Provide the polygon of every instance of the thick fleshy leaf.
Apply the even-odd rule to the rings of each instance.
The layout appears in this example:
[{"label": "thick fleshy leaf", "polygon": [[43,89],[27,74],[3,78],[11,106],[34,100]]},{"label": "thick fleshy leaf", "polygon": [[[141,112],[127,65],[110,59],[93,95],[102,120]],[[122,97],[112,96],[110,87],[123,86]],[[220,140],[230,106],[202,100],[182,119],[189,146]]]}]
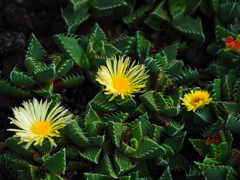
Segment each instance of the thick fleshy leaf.
[{"label": "thick fleshy leaf", "polygon": [[46,52],[38,41],[35,35],[33,34],[31,34],[29,39],[28,50],[27,49],[26,59],[30,57],[34,59],[34,60],[40,62],[44,55],[45,57],[47,54]]},{"label": "thick fleshy leaf", "polygon": [[86,180],[94,180],[92,179],[97,180],[106,180],[107,176],[105,175],[93,173],[85,173],[83,174],[85,179]]},{"label": "thick fleshy leaf", "polygon": [[90,62],[86,56],[85,52],[84,51],[79,44],[79,39],[78,39],[74,36],[69,34],[69,35],[60,34],[54,36],[54,39],[56,43],[61,50],[68,58],[72,59],[77,67],[85,69],[90,69],[91,65],[90,66]]},{"label": "thick fleshy leaf", "polygon": [[176,152],[180,151],[182,147],[185,137],[187,132],[185,130],[183,133],[182,131],[179,135],[167,138],[167,139],[162,143],[167,145],[169,146]]},{"label": "thick fleshy leaf", "polygon": [[62,11],[62,15],[65,22],[68,28],[67,31],[70,33],[75,33],[80,24],[81,24],[86,20],[87,20],[89,16],[88,13],[88,6],[82,6],[81,8],[77,8],[74,10],[72,9],[72,5],[73,4],[69,3],[68,4]]},{"label": "thick fleshy leaf", "polygon": [[10,73],[10,78],[12,82],[13,82],[19,86],[23,88],[30,88],[34,86],[36,82],[33,77],[26,74],[22,72],[15,69]]},{"label": "thick fleshy leaf", "polygon": [[61,150],[54,154],[49,158],[45,164],[45,168],[52,174],[55,174],[60,175],[64,174],[64,173],[66,169],[66,156],[65,149],[61,149]]},{"label": "thick fleshy leaf", "polygon": [[23,158],[22,156],[15,153],[7,153],[9,154],[4,154],[0,156],[0,162],[4,164],[8,164],[8,166],[10,166],[14,171],[21,170],[25,170],[29,167],[28,166],[33,164],[34,163],[30,161]]},{"label": "thick fleshy leaf", "polygon": [[210,179],[216,179],[223,180],[227,179],[236,180],[235,176],[236,174],[236,172],[232,167],[220,165],[208,165],[198,162],[194,162],[195,166],[199,169],[205,178]]},{"label": "thick fleshy leaf", "polygon": [[119,176],[124,174],[130,170],[132,167],[133,169],[133,166],[130,159],[128,159],[130,158],[126,156],[118,151],[115,151],[113,162],[115,170],[116,170],[116,174]]},{"label": "thick fleshy leaf", "polygon": [[50,84],[49,84],[45,86],[40,89],[35,90],[34,92],[39,95],[43,97],[45,97],[53,95],[53,88],[54,88],[52,83]]},{"label": "thick fleshy leaf", "polygon": [[9,137],[5,142],[8,147],[16,152],[21,155],[32,158],[34,154],[37,154],[38,153],[36,149],[32,147],[32,146],[27,149],[25,147],[25,143],[18,144],[19,140],[19,138],[17,138]]},{"label": "thick fleshy leaf", "polygon": [[96,147],[89,147],[91,148],[86,148],[82,151],[80,153],[81,156],[88,161],[92,162],[90,163],[98,164],[99,159],[101,154],[101,150],[103,149]]},{"label": "thick fleshy leaf", "polygon": [[80,127],[76,121],[74,121],[70,123],[65,126],[65,132],[70,139],[78,146],[84,148],[90,147],[91,145],[90,141],[89,140],[86,136],[85,133]]},{"label": "thick fleshy leaf", "polygon": [[122,123],[113,122],[109,121],[111,122],[108,122],[108,127],[111,138],[113,143],[117,148],[121,149],[120,146],[121,148],[122,136],[123,132],[127,130],[127,127],[123,126]]},{"label": "thick fleshy leaf", "polygon": [[74,62],[70,59],[61,59],[60,63],[57,64],[56,69],[56,76],[59,77],[63,76],[69,72],[72,68],[74,64]]},{"label": "thick fleshy leaf", "polygon": [[100,159],[98,165],[96,165],[94,169],[95,169],[96,172],[101,174],[108,175],[106,176],[113,179],[117,179],[117,176],[112,163],[110,158],[108,154],[106,153],[104,153],[102,157]]},{"label": "thick fleshy leaf", "polygon": [[165,149],[160,146],[155,142],[149,138],[147,138],[145,137],[140,143],[139,141],[139,146],[137,150],[133,153],[128,155],[133,158],[138,159],[144,160],[153,158],[159,156],[164,153],[165,153]]},{"label": "thick fleshy leaf", "polygon": [[149,111],[157,112],[159,111],[158,106],[155,100],[154,94],[153,93],[155,92],[151,91],[149,91],[145,93],[139,97],[140,99],[145,105],[146,106],[151,110]]},{"label": "thick fleshy leaf", "polygon": [[173,21],[170,22],[172,26],[183,34],[187,36],[188,37],[200,42],[204,42],[205,41],[205,37],[203,32],[201,22],[198,20],[194,19],[190,16],[188,15],[184,15],[184,16],[177,20]]},{"label": "thick fleshy leaf", "polygon": [[166,167],[166,168],[159,179],[157,180],[172,180],[171,172],[169,166]]},{"label": "thick fleshy leaf", "polygon": [[133,37],[123,37],[118,39],[117,39],[113,42],[112,43],[113,47],[114,46],[124,54],[122,55],[128,55],[132,49],[135,41],[135,38]]},{"label": "thick fleshy leaf", "polygon": [[28,99],[34,97],[35,94],[22,88],[18,87],[15,85],[9,82],[2,80],[0,80],[0,94],[1,94],[12,97],[14,98],[23,100],[24,99]]}]

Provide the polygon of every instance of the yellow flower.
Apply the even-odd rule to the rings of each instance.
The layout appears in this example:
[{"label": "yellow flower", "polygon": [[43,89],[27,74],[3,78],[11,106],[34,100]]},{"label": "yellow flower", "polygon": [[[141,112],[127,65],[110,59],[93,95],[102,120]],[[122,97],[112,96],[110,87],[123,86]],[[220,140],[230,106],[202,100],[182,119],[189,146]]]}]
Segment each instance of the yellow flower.
[{"label": "yellow flower", "polygon": [[192,111],[191,110],[195,111],[195,110],[203,108],[205,105],[210,103],[210,101],[214,98],[209,98],[210,94],[206,91],[202,90],[191,90],[190,93],[184,95],[184,97],[180,99],[184,102],[181,104],[184,105],[187,107],[188,111]]},{"label": "yellow flower", "polygon": [[58,130],[63,128],[66,124],[72,118],[72,114],[67,114],[67,110],[62,107],[59,107],[60,103],[56,105],[50,109],[51,102],[46,101],[44,102],[36,100],[34,97],[33,102],[28,102],[26,101],[22,103],[23,107],[15,108],[13,110],[14,118],[8,117],[12,121],[9,123],[14,124],[21,129],[8,129],[9,131],[13,131],[17,133],[12,137],[19,137],[20,139],[19,143],[27,142],[25,148],[28,149],[30,145],[35,141],[34,145],[42,144],[45,138],[49,140],[53,146],[57,146],[52,137],[59,137],[60,133]]},{"label": "yellow flower", "polygon": [[110,99],[109,101],[113,100],[116,96],[120,95],[123,100],[125,95],[128,95],[135,96],[131,94],[133,93],[142,93],[141,88],[144,88],[146,85],[146,80],[148,77],[147,73],[146,73],[144,65],[139,65],[141,64],[134,65],[135,63],[134,61],[130,66],[130,58],[126,57],[124,61],[124,57],[120,57],[117,59],[114,55],[112,58],[113,62],[109,59],[106,60],[106,66],[101,66],[98,70],[97,74],[96,79],[101,85],[105,86],[104,90],[107,95],[111,94],[113,95]]}]

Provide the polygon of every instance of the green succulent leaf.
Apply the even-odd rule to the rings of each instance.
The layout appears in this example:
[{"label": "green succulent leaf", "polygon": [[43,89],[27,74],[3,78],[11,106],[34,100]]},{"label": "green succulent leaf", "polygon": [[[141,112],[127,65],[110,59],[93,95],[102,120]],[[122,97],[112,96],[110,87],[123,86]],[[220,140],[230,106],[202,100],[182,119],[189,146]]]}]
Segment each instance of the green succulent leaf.
[{"label": "green succulent leaf", "polygon": [[158,144],[160,144],[161,136],[162,136],[163,128],[160,126],[154,125],[156,124],[151,124],[149,132],[149,137],[153,140]]},{"label": "green succulent leaf", "polygon": [[234,95],[235,102],[236,100],[239,104],[240,102],[240,80],[238,80],[235,85],[234,90],[235,94]]},{"label": "green succulent leaf", "polygon": [[80,68],[85,69],[90,69],[91,65],[89,60],[86,55],[84,50],[83,50],[79,44],[79,39],[78,39],[74,36],[69,34],[69,35],[60,34],[54,36],[54,39],[56,43],[61,50],[67,57],[68,58],[73,60],[75,65]]},{"label": "green succulent leaf", "polygon": [[23,180],[21,179],[25,180],[29,180],[33,179],[31,176],[30,171],[23,170],[19,170],[17,171],[19,178],[19,179]]},{"label": "green succulent leaf", "polygon": [[197,152],[202,156],[200,157],[205,157],[209,152],[209,148],[206,144],[204,140],[198,139],[189,139],[189,140],[194,147]]},{"label": "green succulent leaf", "polygon": [[23,88],[30,88],[34,86],[36,82],[33,77],[26,74],[22,72],[17,70],[18,69],[14,69],[10,74],[10,78],[12,82],[13,82],[17,85]]},{"label": "green succulent leaf", "polygon": [[47,55],[47,53],[46,52],[38,41],[35,35],[33,34],[31,34],[29,38],[28,50],[27,51],[26,55],[26,59],[31,58],[38,62],[40,62],[43,57]]},{"label": "green succulent leaf", "polygon": [[148,136],[148,134],[150,129],[150,125],[149,118],[147,113],[145,113],[141,115],[129,124],[129,127],[135,127],[141,123],[141,132],[143,136]]},{"label": "green succulent leaf", "polygon": [[77,122],[78,121],[73,121],[70,123],[66,125],[68,126],[65,126],[65,132],[70,139],[78,146],[84,148],[90,147],[91,145],[90,141],[89,140],[86,136],[85,132],[81,129]]},{"label": "green succulent leaf", "polygon": [[221,26],[218,25],[217,27],[216,25],[215,32],[218,42],[223,44],[223,41],[221,41],[229,36],[233,36],[231,37],[236,38],[236,35],[230,31]]},{"label": "green succulent leaf", "polygon": [[195,124],[200,125],[206,125],[210,123],[212,120],[213,122],[214,116],[211,110],[207,108],[205,108],[205,109],[194,112],[194,120]]},{"label": "green succulent leaf", "polygon": [[197,78],[199,74],[198,74],[197,70],[188,69],[187,67],[187,69],[183,69],[180,73],[173,78],[174,82],[177,84],[181,85],[192,81]]},{"label": "green succulent leaf", "polygon": [[135,47],[136,49],[137,57],[139,60],[143,60],[149,56],[150,45],[149,41],[145,39],[143,35],[138,31],[135,36],[136,41],[135,45],[136,43],[136,47]]},{"label": "green succulent leaf", "polygon": [[69,72],[72,68],[74,64],[72,60],[70,59],[63,59],[60,61],[61,62],[57,64],[56,69],[56,76],[59,77],[63,76]]},{"label": "green succulent leaf", "polygon": [[71,0],[69,1],[74,12],[78,11],[79,9],[87,5],[88,1],[89,0],[84,0],[80,1],[76,0]]},{"label": "green succulent leaf", "polygon": [[35,93],[43,97],[47,97],[48,96],[53,95],[53,88],[54,88],[52,83],[50,84],[45,86],[40,89],[34,91]]},{"label": "green succulent leaf", "polygon": [[134,37],[130,37],[126,36],[127,37],[124,37],[117,39],[111,43],[114,46],[119,50],[121,51],[123,55],[128,55],[131,51],[133,47],[135,42],[135,38]]},{"label": "green succulent leaf", "polygon": [[65,149],[62,149],[55,154],[50,157],[45,164],[45,168],[52,174],[55,174],[60,175],[64,174],[64,173],[66,169],[66,156]]},{"label": "green succulent leaf", "polygon": [[99,92],[89,103],[92,107],[94,110],[107,113],[107,112],[111,112],[115,110],[116,110],[116,105],[112,103],[110,103],[106,97],[107,96],[102,93],[104,92]]},{"label": "green succulent leaf", "polygon": [[220,101],[221,99],[221,80],[219,79],[214,79],[210,85],[208,86],[208,90],[211,95],[215,101]]},{"label": "green succulent leaf", "polygon": [[144,137],[142,141],[140,143],[139,141],[139,146],[137,150],[131,154],[127,155],[133,158],[138,159],[144,160],[153,158],[159,156],[164,153],[165,153],[165,149],[157,144],[157,143],[150,139],[151,138]]},{"label": "green succulent leaf", "polygon": [[70,3],[69,2],[65,8],[61,10],[63,18],[68,28],[67,31],[70,33],[75,33],[80,24],[81,24],[86,20],[87,20],[89,16],[88,13],[88,6],[83,6],[80,8],[73,10],[72,8],[72,4]]},{"label": "green succulent leaf", "polygon": [[64,150],[65,148],[66,158],[73,159],[75,159],[80,157],[80,153],[79,155],[80,151],[79,148],[73,145],[69,144],[64,144],[63,146]]},{"label": "green succulent leaf", "polygon": [[88,125],[95,122],[100,122],[100,119],[96,112],[95,112],[90,104],[89,104],[87,109],[85,113],[84,120],[86,125]]},{"label": "green succulent leaf", "polygon": [[223,22],[227,22],[226,23],[231,21],[233,18],[237,16],[237,11],[239,11],[238,5],[240,5],[236,2],[230,2],[226,3],[220,4],[219,11],[219,15],[222,21],[223,19]]},{"label": "green succulent leaf", "polygon": [[131,162],[132,161],[128,158],[130,157],[125,156],[125,155],[118,151],[115,151],[113,162],[116,173],[118,176],[122,175],[126,173],[134,167]]},{"label": "green succulent leaf", "polygon": [[204,42],[205,41],[205,37],[202,29],[201,22],[198,20],[194,19],[190,16],[188,15],[184,15],[184,16],[177,20],[171,21],[170,23],[172,26],[183,34],[195,40],[200,42]]},{"label": "green succulent leaf", "polygon": [[116,173],[114,169],[114,167],[108,154],[106,153],[104,153],[102,157],[101,157],[97,166],[95,166],[94,170],[95,168],[96,172],[102,174],[107,175],[107,177],[114,179],[118,178],[117,177]]},{"label": "green succulent leaf", "polygon": [[173,20],[177,20],[181,18],[185,13],[186,9],[186,7],[183,3],[183,1],[173,0],[169,0],[171,1],[168,1],[169,8],[169,12]]},{"label": "green succulent leaf", "polygon": [[188,162],[186,160],[183,156],[177,154],[175,155],[171,157],[170,157],[169,161],[169,165],[170,169],[174,170],[178,170],[185,169],[189,168]]},{"label": "green succulent leaf", "polygon": [[172,180],[171,172],[169,166],[166,167],[166,168],[159,179],[157,180]]},{"label": "green succulent leaf", "polygon": [[108,127],[111,138],[113,143],[117,148],[121,149],[120,146],[121,148],[121,144],[122,136],[123,132],[127,130],[127,127],[123,126],[122,123],[113,122],[109,121],[111,122],[108,122]]},{"label": "green succulent leaf", "polygon": [[121,6],[126,5],[126,4],[123,0],[119,0],[111,1],[104,2],[100,0],[92,0],[89,2],[91,6],[95,7],[97,9],[101,10],[110,9]]},{"label": "green succulent leaf", "polygon": [[161,145],[165,144],[169,146],[176,152],[180,151],[182,147],[185,137],[187,133],[185,130],[183,133],[182,131],[179,135],[167,138]]},{"label": "green succulent leaf", "polygon": [[31,157],[29,158],[33,157],[34,154],[38,153],[35,148],[32,147],[32,146],[27,149],[26,150],[25,145],[24,143],[18,144],[19,140],[19,138],[17,138],[9,137],[5,142],[8,147],[16,152],[21,155],[27,157]]},{"label": "green succulent leaf", "polygon": [[123,19],[124,23],[125,23],[129,25],[135,25],[142,21],[144,17],[148,14],[152,7],[151,5],[143,5],[130,14],[126,15],[128,16],[123,17]]},{"label": "green succulent leaf", "polygon": [[50,67],[43,68],[39,68],[34,71],[34,76],[38,81],[46,84],[50,83],[53,79],[55,75],[56,71],[55,66],[48,66]]},{"label": "green succulent leaf", "polygon": [[239,104],[235,103],[235,102],[219,101],[216,106],[227,115],[232,114],[230,115],[237,116],[240,114],[240,111]]},{"label": "green succulent leaf", "polygon": [[174,76],[174,75],[178,75],[179,72],[180,74],[182,67],[183,69],[184,64],[183,61],[179,60],[175,60],[177,61],[173,61],[168,64],[167,71],[168,73]]},{"label": "green succulent leaf", "polygon": [[226,121],[226,125],[231,131],[235,133],[240,134],[240,121],[239,119],[234,117],[235,116],[229,115],[228,116],[228,117]]},{"label": "green succulent leaf", "polygon": [[101,154],[101,150],[103,149],[96,147],[89,147],[91,148],[86,148],[82,151],[80,153],[81,156],[88,161],[92,162],[90,163],[98,164],[99,159]]},{"label": "green succulent leaf", "polygon": [[152,111],[154,112],[158,112],[159,111],[158,106],[155,100],[154,93],[153,91],[149,91],[145,93],[139,97],[140,99],[145,105],[146,106]]},{"label": "green succulent leaf", "polygon": [[130,114],[121,112],[119,113],[109,114],[103,117],[102,120],[102,121],[107,122],[111,121],[115,122],[119,122],[122,123],[126,121],[126,119],[130,116],[128,115]]},{"label": "green succulent leaf", "polygon": [[22,100],[24,99],[28,99],[34,97],[34,93],[31,92],[12,84],[12,83],[2,80],[0,80],[0,93],[4,95],[12,97],[18,99]]},{"label": "green succulent leaf", "polygon": [[64,88],[68,89],[66,88],[71,88],[81,85],[85,81],[85,77],[82,74],[78,73],[73,73],[62,77],[59,81],[55,82],[54,83],[54,90],[64,89]]},{"label": "green succulent leaf", "polygon": [[28,166],[33,164],[34,163],[28,160],[24,159],[23,158],[21,155],[14,153],[7,153],[9,154],[4,154],[0,156],[0,162],[4,163],[2,164],[6,164],[10,167],[16,172],[19,170],[24,170],[28,169]]},{"label": "green succulent leaf", "polygon": [[85,179],[86,180],[94,180],[92,179],[97,180],[106,180],[107,176],[105,175],[94,173],[85,173],[83,174]]},{"label": "green succulent leaf", "polygon": [[215,179],[224,180],[228,178],[230,180],[230,179],[234,180],[237,178],[233,177],[236,175],[236,172],[232,167],[220,165],[208,165],[198,162],[194,162],[195,166],[199,169],[205,178],[210,179]]},{"label": "green succulent leaf", "polygon": [[[91,144],[95,146],[101,146],[104,142],[106,138],[106,136],[104,135],[100,136],[97,136],[89,137]],[[104,131],[103,129],[103,133],[106,133]]]},{"label": "green succulent leaf", "polygon": [[152,11],[151,12],[144,20],[144,23],[148,25],[150,27],[155,30],[160,30],[161,28],[162,23],[160,22],[165,21],[169,21],[170,19],[170,18],[167,11],[164,7],[165,1],[162,1],[162,2],[158,4],[156,8]]},{"label": "green succulent leaf", "polygon": [[181,132],[184,127],[184,124],[182,124],[173,120],[169,120],[169,121],[166,126],[165,129],[166,129],[166,133],[170,136],[172,136],[176,135]]}]

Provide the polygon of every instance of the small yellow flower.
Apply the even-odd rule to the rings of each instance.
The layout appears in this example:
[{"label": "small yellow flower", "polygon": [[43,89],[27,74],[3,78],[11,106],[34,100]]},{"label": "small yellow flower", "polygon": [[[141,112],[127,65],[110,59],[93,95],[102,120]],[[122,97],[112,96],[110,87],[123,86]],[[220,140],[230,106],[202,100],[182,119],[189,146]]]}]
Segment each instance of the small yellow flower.
[{"label": "small yellow flower", "polygon": [[110,99],[109,101],[113,100],[116,96],[120,95],[123,100],[125,95],[128,95],[135,96],[131,94],[133,93],[142,93],[141,88],[144,88],[146,85],[146,80],[148,77],[147,73],[146,73],[144,65],[140,65],[140,64],[135,65],[134,61],[130,66],[130,59],[128,56],[124,61],[124,57],[120,57],[117,59],[114,55],[112,58],[113,62],[109,59],[106,60],[106,66],[101,66],[98,70],[97,74],[96,79],[101,85],[105,86],[104,90],[107,95],[111,94],[113,95]]},{"label": "small yellow flower", "polygon": [[210,98],[209,99],[210,95],[207,91],[201,90],[191,90],[190,93],[186,94],[185,93],[183,98],[180,99],[183,101],[182,105],[185,105],[187,107],[188,111],[192,111],[191,110],[195,111],[195,110],[203,108],[205,105],[210,103],[210,101],[214,98]]},{"label": "small yellow flower", "polygon": [[8,129],[9,131],[13,131],[17,133],[12,137],[19,137],[20,139],[19,143],[27,142],[25,148],[28,149],[30,145],[35,141],[34,145],[42,144],[45,138],[49,140],[53,146],[57,146],[52,137],[59,137],[60,133],[58,130],[63,128],[72,117],[72,114],[67,114],[67,110],[62,107],[59,107],[60,103],[56,105],[50,109],[51,102],[46,101],[44,102],[36,100],[34,97],[33,102],[28,102],[26,101],[22,103],[23,107],[15,108],[13,110],[14,118],[8,117],[12,121],[9,123],[14,124],[21,129]]}]

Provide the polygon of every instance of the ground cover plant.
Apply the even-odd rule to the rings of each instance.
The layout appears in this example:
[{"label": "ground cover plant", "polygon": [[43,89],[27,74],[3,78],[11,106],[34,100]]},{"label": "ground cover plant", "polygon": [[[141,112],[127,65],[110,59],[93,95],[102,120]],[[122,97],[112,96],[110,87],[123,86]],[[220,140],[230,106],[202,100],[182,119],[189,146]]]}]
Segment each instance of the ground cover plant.
[{"label": "ground cover plant", "polygon": [[0,179],[39,180],[43,179],[50,180],[78,179],[93,180],[119,179],[124,180],[164,180],[179,179],[236,180],[240,178],[240,36],[240,5],[239,1],[223,0],[171,0],[167,1],[143,0],[116,0],[112,1],[90,0],[50,0],[40,0],[36,1],[26,0],[0,1],[0,100]]}]

